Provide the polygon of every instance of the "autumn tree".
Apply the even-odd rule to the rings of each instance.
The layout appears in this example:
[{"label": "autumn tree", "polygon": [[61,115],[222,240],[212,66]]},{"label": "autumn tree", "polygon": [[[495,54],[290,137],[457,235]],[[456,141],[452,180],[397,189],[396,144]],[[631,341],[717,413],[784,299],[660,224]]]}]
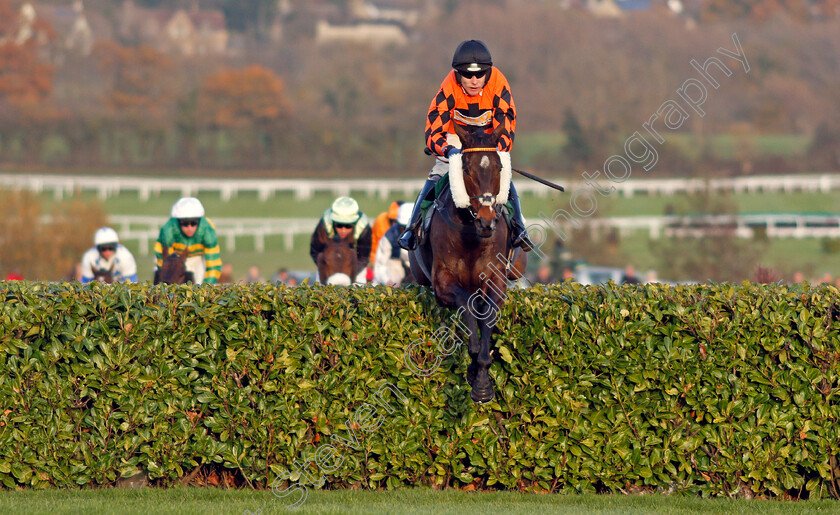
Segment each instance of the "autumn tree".
[{"label": "autumn tree", "polygon": [[292,108],[286,98],[284,82],[271,71],[258,65],[253,65],[242,69],[224,69],[206,76],[201,83],[196,99],[196,115],[200,126],[213,131],[220,131],[239,136],[235,138],[238,151],[246,158],[257,164],[266,157],[262,154],[276,155],[280,150],[283,125],[288,119]]},{"label": "autumn tree", "polygon": [[37,103],[48,97],[52,90],[53,69],[51,65],[42,61],[39,54],[40,45],[45,44],[52,38],[53,32],[48,23],[38,18],[26,19],[14,10],[12,3],[7,0],[0,0],[0,105],[5,101],[15,105],[24,105]]},{"label": "autumn tree", "polygon": [[105,100],[115,113],[132,116],[149,117],[161,117],[170,111],[173,101],[172,88],[167,79],[173,65],[166,55],[148,46],[128,47],[110,41],[97,44],[94,53],[98,58],[101,69],[107,74],[109,84],[105,96]]},{"label": "autumn tree", "polygon": [[203,124],[213,127],[226,128],[270,127],[290,114],[290,105],[285,97],[283,81],[267,69],[257,65],[253,65],[242,69],[225,69],[211,74],[204,78],[200,88],[198,99],[198,113]]},{"label": "autumn tree", "polygon": [[175,75],[171,73],[174,65],[166,55],[148,46],[125,47],[110,41],[97,44],[93,52],[104,75],[103,100],[109,111],[106,129],[100,132],[99,137],[101,144],[114,159],[114,164],[150,164],[164,151],[166,131],[172,124],[175,101]]},{"label": "autumn tree", "polygon": [[77,200],[55,204],[46,217],[40,198],[26,192],[0,192],[0,267],[4,271],[19,270],[25,278],[36,280],[57,280],[66,276],[80,260],[84,251],[91,247],[95,230],[105,224],[106,218],[104,210],[100,204]]}]

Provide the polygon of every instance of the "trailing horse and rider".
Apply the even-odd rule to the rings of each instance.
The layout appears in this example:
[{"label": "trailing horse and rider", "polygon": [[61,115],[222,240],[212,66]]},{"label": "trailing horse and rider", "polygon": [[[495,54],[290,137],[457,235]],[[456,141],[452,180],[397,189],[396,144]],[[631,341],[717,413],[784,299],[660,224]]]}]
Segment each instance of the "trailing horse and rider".
[{"label": "trailing horse and rider", "polygon": [[336,199],[324,213],[312,235],[310,243],[310,255],[318,270],[319,281],[324,284],[348,285],[353,282],[360,283],[367,282],[366,269],[371,252],[372,240],[372,230],[367,216],[360,211],[358,203],[352,198],[344,196]]},{"label": "trailing horse and rider", "polygon": [[[162,226],[155,248],[157,270],[163,267],[165,257],[172,254],[182,257],[186,270],[192,273],[193,281],[197,284],[216,284],[221,274],[222,263],[215,226],[211,220],[205,217],[205,211],[201,202],[195,197],[185,197],[180,199],[173,205],[170,213],[171,218]],[[156,273],[156,280],[160,278]]]},{"label": "trailing horse and rider", "polygon": [[94,246],[85,252],[81,261],[81,282],[86,283],[94,281],[99,281],[107,283],[134,283],[138,282],[136,262],[132,254],[126,247],[119,243],[118,233],[112,227],[101,227],[94,235]]},{"label": "trailing horse and rider", "polygon": [[413,209],[414,203],[404,203],[398,207],[396,220],[384,234],[378,243],[373,264],[373,285],[399,286],[403,283],[416,282],[410,272],[409,255],[407,251],[399,246],[398,241],[399,237],[407,225]]}]

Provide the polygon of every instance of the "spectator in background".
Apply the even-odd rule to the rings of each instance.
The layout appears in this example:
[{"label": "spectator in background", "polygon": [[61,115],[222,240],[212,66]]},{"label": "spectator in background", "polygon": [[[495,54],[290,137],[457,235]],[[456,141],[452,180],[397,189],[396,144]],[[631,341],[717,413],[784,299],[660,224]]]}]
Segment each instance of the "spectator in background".
[{"label": "spectator in background", "polygon": [[376,252],[381,239],[397,220],[400,206],[403,204],[403,201],[399,200],[391,203],[387,211],[379,214],[375,219],[371,227],[372,233],[372,244],[370,256],[370,263],[374,263],[376,259]]},{"label": "spectator in background", "polygon": [[796,271],[793,275],[792,283],[796,284],[804,282],[804,274],[800,271]]},{"label": "spectator in background", "polygon": [[280,267],[277,271],[271,278],[271,282],[277,284],[288,284],[288,279],[289,281],[290,277],[288,270],[284,267]]},{"label": "spectator in background", "polygon": [[260,274],[259,267],[255,265],[251,265],[249,269],[247,276],[241,281],[244,284],[262,283],[264,280]]},{"label": "spectator in background", "polygon": [[574,273],[571,268],[567,267],[565,267],[562,272],[562,279],[564,282],[569,281],[574,281],[575,279]]},{"label": "spectator in background", "polygon": [[229,263],[225,263],[222,267],[220,276],[218,281],[220,284],[233,283],[233,266]]},{"label": "spectator in background", "polygon": [[7,274],[4,280],[7,281],[22,281],[25,279],[24,278],[20,272],[19,268],[15,267]]},{"label": "spectator in background", "polygon": [[656,271],[652,269],[649,269],[647,273],[646,280],[646,284],[657,283],[659,282]]},{"label": "spectator in background", "polygon": [[537,271],[536,278],[534,282],[536,284],[541,284],[545,285],[550,284],[554,281],[551,272],[551,267],[547,264],[541,263]]},{"label": "spectator in background", "polygon": [[623,284],[639,284],[640,282],[639,278],[637,277],[635,269],[633,265],[627,265],[623,276],[621,282]]}]

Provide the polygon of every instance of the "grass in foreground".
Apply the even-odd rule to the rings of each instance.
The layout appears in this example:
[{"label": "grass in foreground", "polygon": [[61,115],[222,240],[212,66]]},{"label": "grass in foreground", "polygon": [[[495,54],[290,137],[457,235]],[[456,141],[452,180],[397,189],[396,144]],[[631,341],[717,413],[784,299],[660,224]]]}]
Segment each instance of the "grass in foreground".
[{"label": "grass in foreground", "polygon": [[[506,492],[488,493],[470,493],[450,490],[408,489],[388,492],[349,491],[311,491],[305,502],[294,513],[309,514],[345,513],[356,514],[424,514],[428,513],[462,515],[495,513],[504,514],[558,513],[583,514],[639,513],[674,514],[703,513],[752,513],[793,515],[811,513],[830,513],[840,511],[840,502],[830,500],[789,502],[760,500],[704,499],[692,497],[653,495],[538,495]],[[0,512],[57,515],[68,513],[103,514],[163,513],[172,514],[205,514],[209,513],[254,514],[293,513],[286,508],[286,500],[276,497],[267,491],[256,491],[184,488],[164,490],[155,489],[127,490],[112,489],[73,491],[61,490],[14,492],[0,492]]]}]

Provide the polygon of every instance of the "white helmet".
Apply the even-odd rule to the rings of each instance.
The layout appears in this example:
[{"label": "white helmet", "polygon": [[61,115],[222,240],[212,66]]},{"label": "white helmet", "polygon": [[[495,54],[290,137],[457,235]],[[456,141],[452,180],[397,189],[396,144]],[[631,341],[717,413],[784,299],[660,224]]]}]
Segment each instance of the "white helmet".
[{"label": "white helmet", "polygon": [[336,223],[351,224],[356,222],[360,216],[358,203],[352,197],[338,197],[333,203],[331,207],[331,220]]},{"label": "white helmet", "polygon": [[114,243],[118,243],[119,241],[117,232],[113,228],[107,227],[102,227],[96,231],[94,238],[94,244],[97,246],[105,244]]},{"label": "white helmet", "polygon": [[171,210],[171,217],[176,219],[187,218],[200,218],[204,216],[205,211],[200,201],[194,197],[184,197],[175,202]]},{"label": "white helmet", "polygon": [[407,226],[410,221],[411,216],[414,206],[414,202],[406,202],[399,207],[397,219],[397,223],[403,226]]}]

